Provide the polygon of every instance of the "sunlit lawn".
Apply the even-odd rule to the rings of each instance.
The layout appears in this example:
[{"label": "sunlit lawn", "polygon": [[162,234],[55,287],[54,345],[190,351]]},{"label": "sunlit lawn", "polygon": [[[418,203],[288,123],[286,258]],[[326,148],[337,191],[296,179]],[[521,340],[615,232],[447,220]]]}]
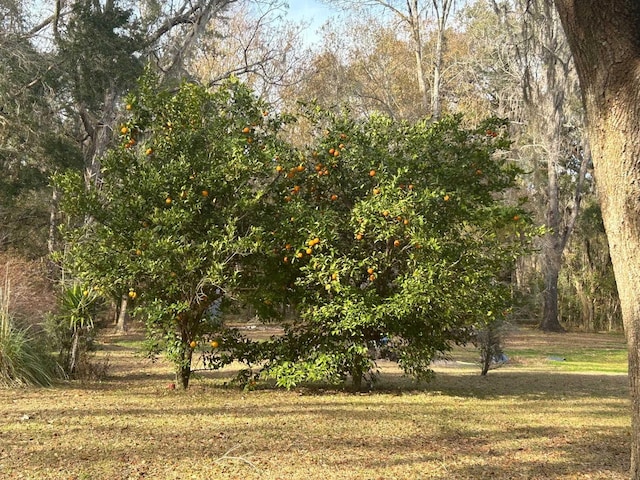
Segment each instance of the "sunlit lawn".
[{"label": "sunlit lawn", "polygon": [[456,350],[453,361],[437,367],[438,377],[429,385],[416,385],[401,377],[394,365],[381,363],[381,380],[371,394],[355,394],[328,389],[304,388],[289,392],[262,387],[250,392],[222,386],[233,372],[222,372],[195,380],[189,392],[168,390],[172,369],[164,363],[153,364],[136,356],[131,340],[110,336],[101,355],[110,354],[111,376],[101,383],[66,384],[50,389],[0,390],[0,478],[111,479],[143,478],[164,479],[531,479],[626,479],[630,435],[624,341],[621,335],[547,335],[529,330],[513,335],[507,349],[510,362],[483,379],[473,361],[477,355],[474,350]]}]

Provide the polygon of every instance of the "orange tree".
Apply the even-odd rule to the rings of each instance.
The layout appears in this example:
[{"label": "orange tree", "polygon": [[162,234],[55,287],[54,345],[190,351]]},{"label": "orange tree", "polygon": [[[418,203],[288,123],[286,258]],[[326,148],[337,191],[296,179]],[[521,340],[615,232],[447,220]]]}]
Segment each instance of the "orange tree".
[{"label": "orange tree", "polygon": [[186,389],[190,380],[194,351],[220,348],[226,341],[240,352],[243,340],[222,326],[219,313],[233,303],[270,297],[274,303],[260,301],[260,314],[270,315],[283,290],[276,288],[268,294],[269,286],[282,283],[270,245],[275,227],[268,223],[274,218],[268,196],[270,186],[277,177],[273,157],[289,150],[277,137],[282,123],[242,85],[233,80],[213,91],[187,83],[172,91],[162,90],[152,74],[142,77],[138,91],[127,98],[126,119],[119,130],[120,145],[104,156],[99,185],[87,191],[79,174],[66,174],[55,179],[63,194],[63,211],[78,221],[65,231],[68,249],[64,259],[68,269],[98,291],[128,294],[139,316],[146,319],[148,341],[152,352],[164,351],[176,366],[176,380]]},{"label": "orange tree", "polygon": [[285,337],[273,340],[264,371],[288,388],[301,381],[320,380],[341,381],[350,375],[357,389],[372,370],[372,352],[382,349],[409,374],[426,379],[432,374],[429,366],[434,357],[471,338],[475,330],[506,315],[510,305],[509,280],[513,260],[522,247],[522,236],[528,229],[521,207],[504,204],[502,194],[514,185],[518,171],[504,154],[509,145],[505,127],[500,120],[490,120],[474,130],[464,129],[458,116],[437,122],[399,123],[381,115],[354,122],[346,115],[331,115],[313,110],[309,113],[316,132],[312,145],[304,152],[303,161],[281,161],[276,166],[281,207],[276,214],[281,225],[279,252],[282,268],[296,279],[287,289],[298,303],[299,317],[287,325]]}]

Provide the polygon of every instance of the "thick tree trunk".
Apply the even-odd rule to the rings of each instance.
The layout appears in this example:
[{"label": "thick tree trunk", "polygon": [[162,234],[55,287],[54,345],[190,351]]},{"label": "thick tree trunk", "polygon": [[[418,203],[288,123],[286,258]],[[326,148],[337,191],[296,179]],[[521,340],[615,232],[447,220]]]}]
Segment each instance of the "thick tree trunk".
[{"label": "thick tree trunk", "polygon": [[620,300],[629,353],[629,373],[632,404],[632,445],[630,479],[640,480],[640,288],[640,170],[640,3],[636,0],[554,0],[559,12],[573,52],[587,114],[588,131],[604,221]]},{"label": "thick tree trunk", "polygon": [[558,282],[561,263],[560,259],[550,259],[545,261],[545,288],[543,294],[544,305],[542,321],[540,327],[543,331],[550,332],[564,332],[565,330],[561,325],[559,321],[558,300]]}]

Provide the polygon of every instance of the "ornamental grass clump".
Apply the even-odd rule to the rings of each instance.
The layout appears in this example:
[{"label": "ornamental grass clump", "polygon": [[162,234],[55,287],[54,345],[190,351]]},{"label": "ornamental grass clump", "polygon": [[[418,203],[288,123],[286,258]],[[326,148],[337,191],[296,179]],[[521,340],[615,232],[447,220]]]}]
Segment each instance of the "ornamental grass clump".
[{"label": "ornamental grass clump", "polygon": [[7,277],[4,283],[4,288],[0,288],[0,387],[15,387],[31,385],[36,386],[50,386],[56,376],[56,368],[55,363],[40,339],[30,328],[22,328],[16,325],[12,319],[9,310],[10,284]]}]

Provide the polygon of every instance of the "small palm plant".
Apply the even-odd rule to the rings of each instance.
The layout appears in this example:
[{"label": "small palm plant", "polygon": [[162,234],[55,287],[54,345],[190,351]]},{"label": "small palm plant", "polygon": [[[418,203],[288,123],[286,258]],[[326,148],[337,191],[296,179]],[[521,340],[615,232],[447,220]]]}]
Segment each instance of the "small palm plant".
[{"label": "small palm plant", "polygon": [[66,373],[71,376],[76,372],[83,352],[89,349],[91,338],[90,332],[93,328],[93,320],[95,313],[96,303],[100,296],[93,290],[84,288],[77,282],[63,288],[60,297],[60,313],[55,320],[56,326],[55,335],[60,347],[60,362]]},{"label": "small palm plant", "polygon": [[0,386],[13,387],[28,385],[49,386],[56,376],[56,370],[55,363],[36,335],[28,328],[20,328],[16,326],[9,313],[10,283],[7,275],[4,284],[4,288],[0,288]]}]

